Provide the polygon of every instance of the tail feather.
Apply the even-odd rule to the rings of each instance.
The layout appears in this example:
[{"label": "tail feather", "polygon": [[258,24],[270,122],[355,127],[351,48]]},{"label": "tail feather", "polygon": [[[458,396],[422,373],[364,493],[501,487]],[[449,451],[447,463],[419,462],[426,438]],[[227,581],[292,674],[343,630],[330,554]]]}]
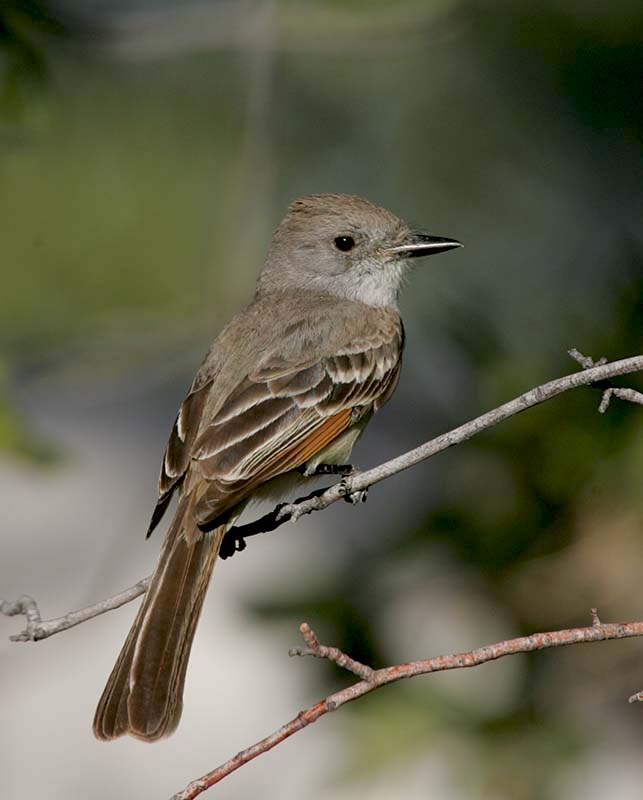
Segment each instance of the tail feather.
[{"label": "tail feather", "polygon": [[98,705],[94,720],[94,733],[97,738],[107,740],[126,734],[148,741],[154,741],[172,733],[178,724],[182,710],[182,696],[191,645],[213,568],[225,530],[225,526],[197,537],[183,530],[187,509],[184,498],[179,505],[175,519],[166,537],[158,564],[137,615]]}]

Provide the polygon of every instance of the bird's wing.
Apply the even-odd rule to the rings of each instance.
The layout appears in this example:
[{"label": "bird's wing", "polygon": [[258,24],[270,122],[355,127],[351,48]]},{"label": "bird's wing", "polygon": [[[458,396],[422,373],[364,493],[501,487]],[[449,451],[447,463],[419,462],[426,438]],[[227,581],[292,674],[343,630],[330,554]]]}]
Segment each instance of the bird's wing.
[{"label": "bird's wing", "polygon": [[306,463],[370,410],[377,410],[392,393],[398,378],[400,366],[401,340],[395,335],[388,341],[375,340],[369,348],[351,348],[316,362],[294,366],[278,361],[264,365],[256,372],[245,378],[231,394],[222,408],[196,440],[192,456],[209,485],[195,509],[198,525],[206,526],[227,510],[237,504],[261,484]]},{"label": "bird's wing", "polygon": [[178,415],[166,452],[160,480],[160,498],[150,528],[159,520],[168,504],[173,488],[182,481],[191,465],[203,479],[194,511],[198,524],[203,528],[208,527],[252,492],[256,487],[277,476],[305,464],[345,430],[371,410],[376,410],[384,404],[394,389],[398,378],[403,340],[403,329],[397,317],[398,324],[381,328],[371,336],[360,336],[333,355],[294,364],[277,357],[264,359],[255,371],[241,379],[210,421],[202,419],[210,384],[205,383],[189,394]]},{"label": "bird's wing", "polygon": [[190,462],[190,456],[199,428],[207,399],[212,386],[212,379],[201,382],[195,381],[180,409],[171,432],[161,467],[158,485],[159,495],[147,532],[147,538],[151,535],[166,511],[175,490],[183,481]]}]

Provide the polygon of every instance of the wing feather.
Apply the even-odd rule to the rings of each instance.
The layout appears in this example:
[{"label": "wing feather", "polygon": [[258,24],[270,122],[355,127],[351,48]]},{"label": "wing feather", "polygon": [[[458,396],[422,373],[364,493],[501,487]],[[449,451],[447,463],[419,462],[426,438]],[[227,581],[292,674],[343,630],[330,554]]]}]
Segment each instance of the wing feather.
[{"label": "wing feather", "polygon": [[146,537],[150,536],[163,517],[169,505],[175,490],[182,482],[189,465],[191,457],[191,452],[211,385],[211,381],[206,381],[191,390],[180,408],[167,445],[161,468],[158,485],[159,496],[148,529]]},{"label": "wing feather", "polygon": [[[241,502],[258,486],[275,477],[304,465],[365,414],[378,409],[390,396],[398,380],[404,332],[398,317],[395,322],[374,331],[371,336],[356,337],[334,355],[308,360],[299,358],[288,361],[282,356],[264,359],[253,372],[242,378],[210,420],[203,419],[209,393],[213,390],[212,381],[202,384],[189,394],[182,406],[169,441],[161,474],[159,499],[151,527],[157,523],[168,504],[172,492],[191,469],[202,484],[194,503],[194,514],[202,530],[210,529],[222,515]],[[188,490],[194,485],[191,479]]]}]

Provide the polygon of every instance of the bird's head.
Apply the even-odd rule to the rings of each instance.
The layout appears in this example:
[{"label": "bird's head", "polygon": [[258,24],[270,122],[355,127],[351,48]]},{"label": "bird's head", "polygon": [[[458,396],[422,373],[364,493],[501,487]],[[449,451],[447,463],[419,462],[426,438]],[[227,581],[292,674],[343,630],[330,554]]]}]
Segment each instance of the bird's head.
[{"label": "bird's head", "polygon": [[264,267],[259,278],[258,294],[290,287],[333,294],[375,306],[395,306],[400,287],[410,259],[442,252],[461,246],[460,242],[452,239],[413,232],[405,222],[391,212],[357,196],[338,194],[320,194],[302,197],[293,203],[275,232]]}]

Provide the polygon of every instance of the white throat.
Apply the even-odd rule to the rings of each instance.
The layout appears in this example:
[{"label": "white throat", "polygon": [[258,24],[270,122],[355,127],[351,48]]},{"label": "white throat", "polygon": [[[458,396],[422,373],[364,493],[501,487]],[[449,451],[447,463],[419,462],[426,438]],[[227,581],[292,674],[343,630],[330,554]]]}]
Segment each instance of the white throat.
[{"label": "white throat", "polygon": [[329,276],[325,275],[307,276],[306,283],[309,288],[322,291],[340,297],[375,307],[389,307],[397,309],[399,294],[406,272],[405,265],[397,260],[385,264],[366,261],[339,275]]}]

